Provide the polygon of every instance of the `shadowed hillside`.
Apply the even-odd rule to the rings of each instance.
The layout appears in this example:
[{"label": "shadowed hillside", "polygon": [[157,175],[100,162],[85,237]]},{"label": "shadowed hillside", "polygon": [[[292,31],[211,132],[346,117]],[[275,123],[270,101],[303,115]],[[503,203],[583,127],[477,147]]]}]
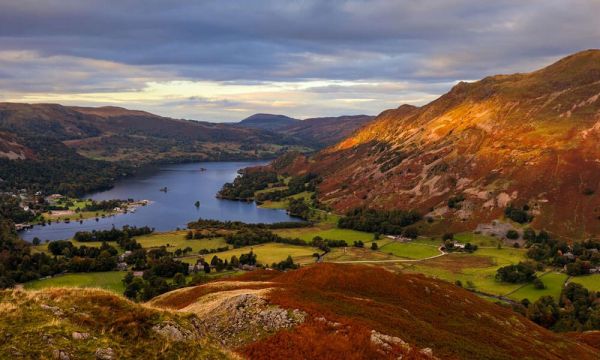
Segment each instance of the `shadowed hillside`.
[{"label": "shadowed hillside", "polygon": [[335,144],[347,137],[374,118],[374,116],[362,115],[331,117],[311,118],[303,120],[294,119],[283,115],[259,114],[255,114],[243,120],[237,124],[241,127],[256,128],[275,132],[283,135],[301,140],[304,145],[319,149]]}]

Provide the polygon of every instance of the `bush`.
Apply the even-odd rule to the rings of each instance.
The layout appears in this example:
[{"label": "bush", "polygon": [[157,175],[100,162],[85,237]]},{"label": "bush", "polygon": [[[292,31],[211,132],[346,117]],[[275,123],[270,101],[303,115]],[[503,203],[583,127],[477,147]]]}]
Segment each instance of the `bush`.
[{"label": "bush", "polygon": [[519,233],[515,230],[511,229],[509,230],[508,230],[506,234],[506,238],[509,239],[514,240],[519,239]]},{"label": "bush", "polygon": [[378,244],[376,242],[372,242],[371,246],[371,250],[378,250]]},{"label": "bush", "polygon": [[421,220],[421,215],[414,211],[393,210],[389,211],[362,208],[358,208],[350,211],[338,221],[339,228],[345,228],[369,232],[377,232],[381,234],[390,234],[399,235],[403,233],[403,228],[413,224]]},{"label": "bush", "polygon": [[535,280],[534,278],[533,284],[536,289],[545,289],[546,287],[544,283],[543,283],[541,279],[537,278]]},{"label": "bush", "polygon": [[512,207],[512,205],[505,209],[505,216],[510,219],[516,222],[521,224],[530,222],[533,220],[533,216],[529,214],[526,210],[521,209]]}]

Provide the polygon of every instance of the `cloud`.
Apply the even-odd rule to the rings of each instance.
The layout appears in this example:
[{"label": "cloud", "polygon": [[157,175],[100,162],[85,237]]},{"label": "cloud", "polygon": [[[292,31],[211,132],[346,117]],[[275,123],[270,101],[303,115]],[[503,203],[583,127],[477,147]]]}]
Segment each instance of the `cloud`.
[{"label": "cloud", "polygon": [[478,79],[491,74],[530,71],[575,51],[598,46],[600,2],[592,0],[533,0],[529,1],[421,0],[390,1],[386,0],[306,1],[262,0],[198,1],[123,0],[109,4],[99,0],[48,0],[41,3],[36,0],[0,0],[0,99],[96,104],[116,102],[124,106],[138,106],[167,115],[193,117],[204,120],[232,120],[245,111],[289,111],[291,116],[357,112],[375,113],[403,102],[421,104],[446,91],[457,81]]}]

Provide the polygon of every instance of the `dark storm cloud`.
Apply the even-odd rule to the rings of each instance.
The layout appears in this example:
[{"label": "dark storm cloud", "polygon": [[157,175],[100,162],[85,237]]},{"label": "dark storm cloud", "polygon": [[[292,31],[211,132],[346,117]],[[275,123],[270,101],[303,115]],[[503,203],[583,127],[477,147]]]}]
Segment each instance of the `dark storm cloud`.
[{"label": "dark storm cloud", "polygon": [[597,17],[600,7],[597,1],[459,1],[207,1],[74,1],[70,0],[24,1],[2,0],[0,4],[0,47],[5,50],[33,50],[45,55],[64,55],[106,60],[133,65],[168,66],[171,71],[183,77],[222,80],[230,79],[291,80],[311,78],[359,79],[436,79],[477,78],[489,73],[532,66],[539,59],[563,54],[597,45],[600,34]]}]

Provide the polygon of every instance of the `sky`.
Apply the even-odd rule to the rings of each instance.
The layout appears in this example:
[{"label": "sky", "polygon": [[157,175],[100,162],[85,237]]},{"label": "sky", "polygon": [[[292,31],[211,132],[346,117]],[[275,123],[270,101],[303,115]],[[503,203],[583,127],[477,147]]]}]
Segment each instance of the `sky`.
[{"label": "sky", "polygon": [[600,0],[448,0],[444,1],[420,0],[274,1],[234,0],[201,1],[167,0],[0,0],[0,101],[96,106],[112,105],[144,110],[170,117],[219,122],[237,121],[257,112],[283,114],[298,118],[359,114],[375,115],[382,111],[405,103],[423,105],[443,94],[459,81],[473,81],[492,74],[533,71],[571,53],[600,46]]}]

